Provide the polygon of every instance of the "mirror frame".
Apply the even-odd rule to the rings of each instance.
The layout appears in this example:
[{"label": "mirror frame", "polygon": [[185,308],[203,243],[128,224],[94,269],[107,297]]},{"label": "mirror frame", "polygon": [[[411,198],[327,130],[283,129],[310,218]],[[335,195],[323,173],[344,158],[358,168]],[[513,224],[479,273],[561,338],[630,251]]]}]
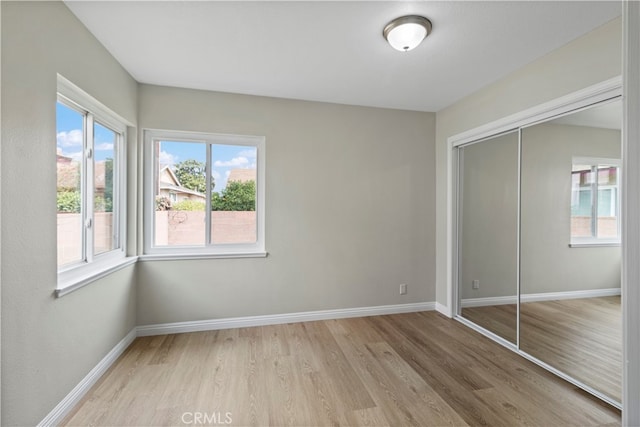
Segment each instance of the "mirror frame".
[{"label": "mirror frame", "polygon": [[623,26],[623,65],[622,70],[624,77],[623,114],[623,167],[627,172],[623,175],[622,240],[623,268],[622,274],[623,312],[623,373],[622,396],[624,408],[622,412],[622,425],[640,425],[640,406],[636,404],[640,399],[640,335],[638,328],[640,321],[640,285],[640,265],[637,261],[640,257],[640,216],[637,211],[640,207],[640,195],[637,190],[640,179],[640,127],[637,119],[640,115],[640,2],[624,1],[622,6]]}]

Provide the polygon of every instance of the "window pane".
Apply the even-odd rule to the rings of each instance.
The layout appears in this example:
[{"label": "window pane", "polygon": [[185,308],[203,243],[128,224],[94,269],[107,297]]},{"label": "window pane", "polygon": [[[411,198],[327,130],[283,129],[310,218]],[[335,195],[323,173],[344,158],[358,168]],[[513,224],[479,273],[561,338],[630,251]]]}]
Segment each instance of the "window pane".
[{"label": "window pane", "polygon": [[571,202],[571,237],[592,237],[592,185],[593,175],[591,166],[587,165],[574,165],[572,173]]},{"label": "window pane", "polygon": [[598,204],[597,208],[598,216],[598,223],[597,232],[599,238],[614,238],[618,236],[618,219],[617,217],[618,205],[617,201],[618,197],[618,168],[609,166],[598,166]]},{"label": "window pane", "polygon": [[116,158],[115,149],[118,135],[113,131],[95,122],[94,127],[94,230],[94,255],[110,251],[117,248],[117,241],[115,235],[114,201],[114,197],[116,189],[114,185],[114,162]]},{"label": "window pane", "polygon": [[206,190],[206,145],[202,143],[162,141],[155,144],[155,157],[157,164],[157,169],[155,196],[155,223],[154,246],[204,246],[206,233],[205,218]]},{"label": "window pane", "polygon": [[211,238],[212,243],[217,244],[244,243],[255,243],[257,239],[256,200],[256,173],[257,147],[214,144],[211,151],[212,177],[213,187],[212,191]]},{"label": "window pane", "polygon": [[57,141],[56,152],[57,176],[57,264],[60,266],[83,261],[84,257],[83,252],[82,190],[81,186],[83,171],[82,165],[84,138],[84,115],[58,102],[56,109]]}]

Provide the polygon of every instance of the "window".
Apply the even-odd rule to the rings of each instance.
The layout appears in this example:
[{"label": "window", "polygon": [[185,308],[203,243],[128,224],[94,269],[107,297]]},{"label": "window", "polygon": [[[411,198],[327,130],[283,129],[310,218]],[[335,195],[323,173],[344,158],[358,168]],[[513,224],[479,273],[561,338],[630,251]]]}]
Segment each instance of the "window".
[{"label": "window", "polygon": [[620,161],[615,159],[600,159],[578,158],[573,161],[571,180],[571,245],[620,244],[620,220],[619,216],[620,208],[619,186],[620,180]]},{"label": "window", "polygon": [[145,134],[146,188],[145,225],[145,254],[150,258],[199,257],[226,257],[265,256],[264,235],[264,137],[159,131],[147,130]]},{"label": "window", "polygon": [[58,83],[58,98],[56,106],[56,158],[57,180],[57,246],[58,290],[76,286],[80,282],[85,283],[125,258],[124,245],[124,143],[126,124],[119,118],[72,84],[60,77]]}]

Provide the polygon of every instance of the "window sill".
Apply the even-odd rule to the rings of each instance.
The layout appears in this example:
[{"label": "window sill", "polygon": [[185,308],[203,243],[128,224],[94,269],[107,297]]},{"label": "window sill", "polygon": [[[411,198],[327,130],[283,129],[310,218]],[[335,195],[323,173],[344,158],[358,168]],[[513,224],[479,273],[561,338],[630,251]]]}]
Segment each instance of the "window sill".
[{"label": "window sill", "polygon": [[139,260],[143,262],[146,261],[164,261],[191,260],[214,259],[224,259],[247,258],[264,258],[268,256],[268,252],[250,252],[246,253],[230,253],[208,254],[149,254],[140,256]]},{"label": "window sill", "polygon": [[55,291],[55,296],[59,298],[85,286],[97,280],[107,276],[130,265],[134,265],[139,258],[135,256],[131,257],[120,258],[116,261],[100,267],[81,275],[75,276],[66,280],[59,281],[58,287]]},{"label": "window sill", "polygon": [[245,258],[264,258],[268,256],[268,252],[252,252],[250,253],[203,254],[154,254],[121,258],[107,265],[102,266],[82,275],[75,275],[67,280],[62,280],[55,292],[55,296],[59,298],[126,267],[134,264],[138,261],[157,261],[164,260],[169,261],[176,260],[226,259]]},{"label": "window sill", "polygon": [[571,248],[577,248],[598,247],[620,247],[622,243],[618,242],[599,242],[596,241],[592,242],[573,242],[568,245]]}]

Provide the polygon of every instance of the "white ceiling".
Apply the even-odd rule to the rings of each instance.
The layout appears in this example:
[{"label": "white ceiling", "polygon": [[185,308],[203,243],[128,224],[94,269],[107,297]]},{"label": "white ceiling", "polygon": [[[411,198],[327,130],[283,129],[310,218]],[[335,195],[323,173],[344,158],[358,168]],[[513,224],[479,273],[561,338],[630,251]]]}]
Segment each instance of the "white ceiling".
[{"label": "white ceiling", "polygon": [[[288,98],[423,111],[437,111],[620,15],[620,1],[500,1],[423,1],[419,2],[347,1],[159,1],[66,1],[71,10],[137,81],[143,83]],[[393,50],[382,37],[382,29],[391,19],[407,14],[422,14],[433,22],[433,32],[417,49],[406,53]]]}]

